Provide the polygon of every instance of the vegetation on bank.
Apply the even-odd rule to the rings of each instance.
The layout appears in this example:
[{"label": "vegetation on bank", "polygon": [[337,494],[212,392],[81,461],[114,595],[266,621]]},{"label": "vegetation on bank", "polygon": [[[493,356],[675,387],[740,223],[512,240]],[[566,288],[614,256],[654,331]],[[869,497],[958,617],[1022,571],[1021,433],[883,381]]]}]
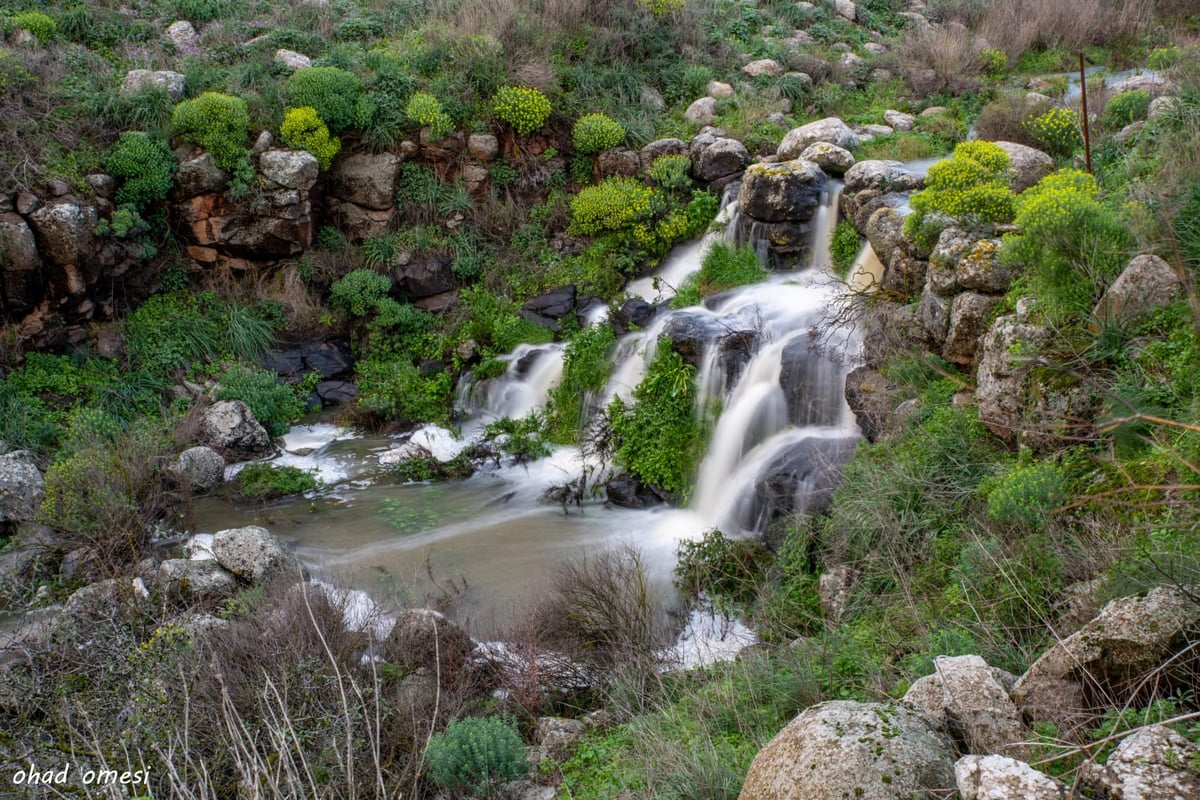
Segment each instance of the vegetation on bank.
[{"label": "vegetation on bank", "polygon": [[[858,148],[860,158],[946,153],[974,121],[981,138],[1028,142],[1056,155],[1058,169],[1033,189],[1013,198],[994,149],[979,141],[958,146],[916,201],[916,233],[932,243],[949,216],[968,227],[1010,223],[999,258],[1023,272],[996,313],[1034,296],[1030,317],[1055,333],[1038,366],[1051,379],[1094,387],[1107,421],[1088,439],[1037,452],[1005,448],[956,397],[972,378],[942,360],[897,352],[885,372],[916,408],[899,432],[858,449],[827,515],[777,520],[765,546],[709,535],[679,552],[678,585],[694,601],[744,615],[769,645],[733,662],[683,674],[648,669],[657,629],[635,557],[575,565],[514,641],[536,653],[565,650],[603,678],[562,695],[544,691],[539,661],[498,697],[452,651],[420,664],[400,648],[363,661],[364,634],[343,627],[344,608],[331,598],[253,589],[217,604],[195,603],[227,624],[210,634],[165,620],[193,604],[171,599],[93,631],[68,629],[34,658],[39,669],[10,730],[38,730],[53,747],[117,759],[140,749],[177,765],[154,789],[231,797],[247,779],[265,796],[339,796],[443,791],[483,796],[524,770],[519,740],[538,715],[607,708],[615,719],[539,774],[575,797],[611,797],[628,790],[666,797],[735,798],[753,754],[801,709],[822,699],[896,697],[941,654],[980,653],[993,665],[1020,672],[1049,642],[1048,626],[1079,582],[1099,578],[1098,600],[1196,578],[1198,356],[1193,279],[1200,266],[1200,74],[1146,17],[1152,4],[1129,1],[1101,21],[1078,4],[929,2],[930,17],[967,24],[914,32],[890,0],[860,1],[857,26],[835,15],[831,4],[638,2],[525,6],[363,2],[325,7],[190,0],[127,9],[19,0],[0,16],[0,35],[26,28],[44,50],[0,48],[0,184],[4,192],[53,176],[84,192],[83,175],[101,166],[120,181],[106,235],[138,237],[146,260],[162,259],[164,289],[122,320],[122,353],[15,354],[0,386],[0,441],[33,451],[48,471],[42,519],[117,572],[139,560],[153,526],[182,529],[180,493],[160,468],[187,441],[194,401],[172,396],[171,386],[212,383],[214,396],[243,399],[274,435],[302,414],[311,385],[282,386],[256,362],[281,333],[344,330],[353,341],[362,396],[356,419],[376,425],[451,420],[452,374],[468,366],[484,378],[517,343],[567,340],[563,380],[544,416],[496,424],[514,459],[538,458],[550,442],[576,442],[606,380],[612,328],[565,323],[557,334],[520,316],[520,303],[562,283],[609,301],[680,238],[702,232],[716,211],[716,196],[693,190],[686,156],[658,159],[648,180],[594,179],[596,150],[690,132],[680,113],[713,79],[733,82],[736,96],[720,102],[718,123],[757,152],[769,151],[791,124],[834,113],[859,124],[879,123],[884,108],[949,110]],[[391,148],[423,127],[436,139],[457,130],[500,133],[505,155],[489,167],[490,192],[480,197],[422,164],[405,164],[393,230],[357,244],[326,227],[315,248],[253,286],[191,287],[160,210],[170,188],[172,141],[203,144],[250,192],[249,134],[265,127],[329,166],[341,151]],[[706,434],[696,415],[694,369],[662,342],[641,385],[604,415],[617,464],[678,498],[686,498]],[[1029,76],[1071,68],[1080,47],[1092,63],[1169,68],[1176,101],[1151,121],[1147,99],[1134,92],[1109,99],[1096,123],[1095,178],[1082,174],[1074,119],[1024,98]],[[1134,322],[1091,318],[1094,303],[1133,253],[1159,253],[1188,278],[1189,298]],[[201,54],[181,57],[188,89],[178,105],[157,90],[125,97],[117,89],[127,67],[164,63],[163,27],[177,17],[201,28]],[[460,290],[458,308],[440,317],[412,306],[387,275],[401,257],[449,259]],[[681,295],[694,299],[757,277],[745,253],[721,250]],[[854,567],[857,585],[836,625],[819,608],[818,575],[843,563]],[[258,498],[313,489],[307,474],[248,467],[241,490]],[[741,55],[772,58],[814,80],[742,76]],[[279,47],[302,50],[317,62],[289,76],[270,56]],[[1132,708],[1084,732],[1098,739],[1142,719]],[[834,259],[846,266],[859,247],[853,228],[840,227]],[[1160,698],[1149,715],[1195,709],[1195,696]],[[39,603],[67,596],[73,579],[48,578]],[[1196,29],[1185,3],[1165,1],[1158,10]],[[781,42],[798,28],[815,41],[797,50]],[[132,720],[124,732],[86,727],[100,720]],[[875,33],[893,49],[880,56],[865,49]],[[993,47],[976,53],[967,39],[979,31]],[[1115,134],[1135,121],[1143,132],[1119,143]],[[1050,771],[1066,775],[1074,757],[1051,762]],[[842,62],[842,41],[862,60]],[[1043,756],[1058,755],[1049,730]]]}]

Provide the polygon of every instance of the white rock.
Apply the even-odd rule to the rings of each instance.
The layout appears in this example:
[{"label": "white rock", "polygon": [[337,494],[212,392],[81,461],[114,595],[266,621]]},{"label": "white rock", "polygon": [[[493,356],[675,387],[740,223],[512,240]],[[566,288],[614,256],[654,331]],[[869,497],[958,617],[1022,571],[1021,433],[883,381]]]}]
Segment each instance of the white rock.
[{"label": "white rock", "polygon": [[1066,788],[1061,782],[1034,769],[1026,763],[998,755],[969,755],[960,759],[955,766],[958,791],[964,800],[1064,800],[1067,796]]},{"label": "white rock", "polygon": [[178,100],[182,98],[185,87],[185,76],[177,72],[165,70],[155,71],[140,69],[128,71],[120,90],[123,95],[135,93],[153,88],[160,88],[166,90],[173,99]]},{"label": "white rock", "polygon": [[165,36],[173,45],[177,52],[184,55],[197,55],[201,52],[199,35],[191,22],[184,20],[180,20],[171,24],[165,31]]},{"label": "white rock", "polygon": [[277,50],[274,56],[274,61],[291,71],[294,71],[312,66],[312,59],[305,55],[288,49],[281,48]]},{"label": "white rock", "polygon": [[684,113],[684,117],[685,121],[693,124],[708,125],[714,121],[717,113],[716,98],[707,96],[695,100],[687,109]]}]

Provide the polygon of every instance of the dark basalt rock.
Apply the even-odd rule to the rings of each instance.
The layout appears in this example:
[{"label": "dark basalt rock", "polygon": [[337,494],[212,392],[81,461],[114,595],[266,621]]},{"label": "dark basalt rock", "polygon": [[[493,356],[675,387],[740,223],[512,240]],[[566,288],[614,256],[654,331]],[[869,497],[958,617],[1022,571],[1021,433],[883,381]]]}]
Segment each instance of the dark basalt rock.
[{"label": "dark basalt rock", "polygon": [[566,285],[554,289],[544,294],[526,301],[521,309],[543,317],[558,321],[572,313],[575,309],[577,298],[577,290],[575,285]]},{"label": "dark basalt rock", "polygon": [[645,329],[659,313],[660,308],[639,298],[631,298],[624,303],[613,316],[612,323],[614,331],[618,336],[623,335],[634,329]]}]

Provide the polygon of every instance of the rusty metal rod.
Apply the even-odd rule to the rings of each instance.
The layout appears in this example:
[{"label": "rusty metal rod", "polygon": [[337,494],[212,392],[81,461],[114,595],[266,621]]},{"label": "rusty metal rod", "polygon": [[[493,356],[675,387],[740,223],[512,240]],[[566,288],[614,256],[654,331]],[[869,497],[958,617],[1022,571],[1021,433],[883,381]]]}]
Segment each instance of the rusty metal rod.
[{"label": "rusty metal rod", "polygon": [[1085,147],[1085,158],[1087,173],[1092,174],[1092,166],[1090,142],[1090,134],[1088,114],[1086,78],[1084,62],[1084,54],[1080,50],[1079,55],[1080,83],[1081,87],[1083,136]]}]

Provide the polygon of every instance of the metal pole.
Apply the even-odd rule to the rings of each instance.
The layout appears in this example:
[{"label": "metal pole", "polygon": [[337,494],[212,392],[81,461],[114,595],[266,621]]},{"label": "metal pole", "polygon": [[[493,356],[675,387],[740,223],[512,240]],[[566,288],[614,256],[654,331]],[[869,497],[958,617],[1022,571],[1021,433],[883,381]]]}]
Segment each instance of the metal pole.
[{"label": "metal pole", "polygon": [[1088,113],[1086,77],[1084,63],[1084,55],[1082,51],[1079,54],[1079,64],[1082,105],[1082,113],[1083,135],[1085,147],[1085,155],[1086,167],[1088,174],[1092,173],[1092,168],[1090,144],[1090,135]]}]

